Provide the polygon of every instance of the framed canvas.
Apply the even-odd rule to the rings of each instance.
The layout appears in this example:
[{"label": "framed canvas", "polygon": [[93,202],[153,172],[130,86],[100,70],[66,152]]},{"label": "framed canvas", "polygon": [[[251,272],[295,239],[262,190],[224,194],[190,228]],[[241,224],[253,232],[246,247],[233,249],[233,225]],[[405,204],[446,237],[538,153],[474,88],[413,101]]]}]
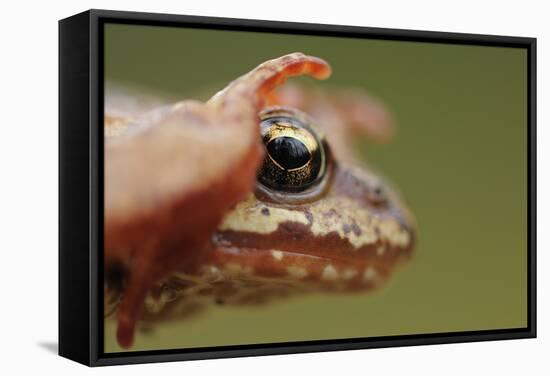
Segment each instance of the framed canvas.
[{"label": "framed canvas", "polygon": [[59,169],[60,173],[59,320],[59,354],[90,366],[179,360],[525,338],[536,337],[535,155],[536,91],[536,38],[526,38],[97,10],[91,10],[59,21]]}]

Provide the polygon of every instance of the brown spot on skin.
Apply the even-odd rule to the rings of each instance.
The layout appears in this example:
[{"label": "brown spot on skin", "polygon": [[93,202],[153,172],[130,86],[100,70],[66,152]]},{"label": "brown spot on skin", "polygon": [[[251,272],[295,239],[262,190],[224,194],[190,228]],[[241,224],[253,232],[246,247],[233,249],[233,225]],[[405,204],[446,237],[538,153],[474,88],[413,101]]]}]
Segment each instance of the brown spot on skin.
[{"label": "brown spot on skin", "polygon": [[351,228],[352,230],[356,236],[360,236],[362,234],[362,230],[361,229],[354,220],[353,222],[352,220]]},{"label": "brown spot on skin", "polygon": [[331,217],[336,216],[338,215],[335,209],[331,209],[328,211],[323,213],[322,215],[326,217]]}]

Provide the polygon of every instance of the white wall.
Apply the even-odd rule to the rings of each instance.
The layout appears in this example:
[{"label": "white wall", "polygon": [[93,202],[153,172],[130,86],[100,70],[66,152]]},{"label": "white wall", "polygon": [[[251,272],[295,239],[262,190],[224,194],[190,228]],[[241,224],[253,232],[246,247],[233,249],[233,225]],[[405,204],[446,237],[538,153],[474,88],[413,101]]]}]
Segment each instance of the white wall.
[{"label": "white wall", "polygon": [[[13,368],[13,374],[31,370],[75,374],[95,372],[114,374],[122,371],[134,374],[158,373],[184,375],[196,374],[289,375],[304,373],[312,376],[345,374],[349,370],[357,374],[396,374],[451,375],[508,373],[523,374],[526,370],[537,375],[550,368],[548,358],[550,326],[547,321],[549,310],[549,272],[544,270],[549,261],[548,215],[550,204],[547,194],[550,190],[550,131],[544,124],[548,122],[548,76],[550,36],[547,11],[543,1],[456,1],[447,4],[441,1],[349,1],[309,2],[295,0],[263,1],[145,1],[141,0],[115,1],[98,0],[76,2],[4,2],[2,12],[0,90],[4,94],[0,106],[0,119],[4,133],[0,136],[1,198],[0,213],[2,220],[0,253],[2,257],[0,307],[0,369]],[[92,7],[99,8],[292,21],[538,37],[538,63],[539,265],[539,339],[463,344],[248,358],[139,366],[112,367],[94,371],[53,355],[49,350],[57,340],[57,20]]]}]

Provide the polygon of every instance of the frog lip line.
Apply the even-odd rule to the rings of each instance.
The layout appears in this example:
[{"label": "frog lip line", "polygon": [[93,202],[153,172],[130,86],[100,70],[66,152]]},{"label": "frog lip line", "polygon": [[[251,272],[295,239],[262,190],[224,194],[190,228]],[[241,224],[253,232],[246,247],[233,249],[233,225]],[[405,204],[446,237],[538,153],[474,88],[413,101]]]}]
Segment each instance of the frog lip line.
[{"label": "frog lip line", "polygon": [[409,256],[412,252],[414,241],[412,234],[409,234],[409,242],[403,247],[389,244],[386,240],[379,239],[372,243],[363,245],[357,248],[346,238],[342,238],[336,231],[329,232],[323,235],[318,236],[311,232],[309,226],[301,223],[291,222],[284,222],[279,224],[276,230],[268,234],[259,233],[247,231],[219,230],[213,236],[213,243],[220,248],[230,250],[234,253],[241,248],[260,251],[275,250],[281,251],[286,253],[320,258],[330,260],[339,260],[343,262],[363,262],[377,260],[385,260],[389,261],[406,256]]},{"label": "frog lip line", "polygon": [[354,290],[363,290],[374,283],[380,282],[390,274],[394,263],[386,260],[374,260],[359,262],[352,260],[272,249],[271,250],[234,247],[218,246],[208,259],[203,273],[216,275],[220,270],[224,270],[228,277],[238,275],[246,279],[259,277],[268,278],[277,278],[305,281],[316,283],[322,282],[317,288],[342,287]]},{"label": "frog lip line", "polygon": [[397,261],[406,255],[402,253],[390,252],[383,253],[379,252],[363,257],[353,254],[343,254],[343,251],[336,254],[314,254],[314,252],[276,249],[265,249],[250,247],[244,247],[228,245],[220,245],[219,243],[215,249],[215,253],[231,256],[243,256],[243,254],[255,254],[259,255],[269,253],[274,258],[278,260],[290,257],[296,259],[309,260],[322,262],[326,264],[337,263],[335,264],[362,266],[373,264],[378,264],[388,262],[392,263]]}]

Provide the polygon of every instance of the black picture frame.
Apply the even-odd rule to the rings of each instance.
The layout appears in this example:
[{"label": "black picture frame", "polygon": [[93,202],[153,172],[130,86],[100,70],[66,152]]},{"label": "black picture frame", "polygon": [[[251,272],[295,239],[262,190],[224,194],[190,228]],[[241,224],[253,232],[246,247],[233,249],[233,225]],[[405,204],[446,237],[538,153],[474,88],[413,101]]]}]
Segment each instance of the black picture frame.
[{"label": "black picture frame", "polygon": [[[236,19],[100,10],[90,10],[59,21],[59,351],[60,355],[89,366],[249,356],[434,344],[526,338],[536,338],[536,38],[436,32]],[[123,353],[103,353],[102,284],[103,154],[103,25],[107,22],[130,24],[176,26],[184,27],[310,35],[337,36],[341,37],[524,48],[528,53],[528,156],[527,160],[528,210],[528,290],[527,294],[528,324],[526,328],[414,335],[404,335],[368,338],[246,345]]]}]

